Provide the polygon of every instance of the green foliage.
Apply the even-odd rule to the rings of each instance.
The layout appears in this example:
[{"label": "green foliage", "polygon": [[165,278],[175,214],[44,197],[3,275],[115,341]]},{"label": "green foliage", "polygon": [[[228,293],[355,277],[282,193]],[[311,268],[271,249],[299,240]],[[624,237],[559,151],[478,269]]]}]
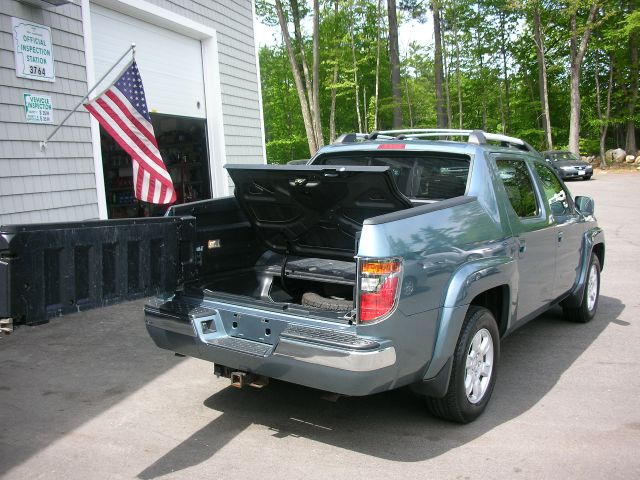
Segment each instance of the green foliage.
[{"label": "green foliage", "polygon": [[267,157],[270,163],[285,164],[292,160],[305,159],[309,157],[309,152],[307,138],[303,136],[296,135],[292,137],[268,141],[266,144]]},{"label": "green foliage", "polygon": [[[459,127],[458,76],[459,80],[463,129],[483,128],[520,137],[542,150],[545,145],[541,119],[537,57],[533,37],[533,8],[540,8],[545,44],[551,124],[554,144],[568,144],[569,122],[569,13],[575,11],[582,26],[591,2],[586,0],[440,0],[446,69],[452,128]],[[368,130],[374,127],[375,100],[376,41],[378,30],[377,0],[340,0],[335,14],[335,0],[321,2],[320,23],[320,106],[325,139],[329,138],[329,121],[332,89],[336,92],[336,134],[358,131],[351,38],[353,32],[358,76],[361,115]],[[598,115],[595,79],[599,81],[601,111],[605,106],[611,55],[613,60],[614,80],[611,110],[608,126],[607,149],[622,146],[635,74],[630,59],[630,40],[640,35],[640,10],[634,9],[634,0],[600,0],[601,8],[582,69],[580,90],[582,95],[581,150],[583,154],[597,154],[602,121]],[[262,87],[268,159],[271,163],[309,157],[300,107],[286,53],[281,45],[260,50]],[[401,71],[404,127],[432,128],[436,124],[433,49],[433,39],[428,37],[426,27],[424,38],[401,51],[402,61]],[[391,128],[392,110],[386,17],[386,0],[383,0],[378,111],[378,129]],[[408,21],[414,18],[427,24],[433,21],[427,0],[398,0],[400,18]],[[274,25],[273,1],[258,0],[255,7],[262,21]],[[310,17],[310,2],[299,0],[301,15]],[[302,35],[307,59],[311,59],[311,37]],[[290,14],[290,1],[282,0],[286,15]],[[635,122],[640,125],[640,109],[635,108]],[[339,68],[337,82],[333,82],[334,66]]]}]

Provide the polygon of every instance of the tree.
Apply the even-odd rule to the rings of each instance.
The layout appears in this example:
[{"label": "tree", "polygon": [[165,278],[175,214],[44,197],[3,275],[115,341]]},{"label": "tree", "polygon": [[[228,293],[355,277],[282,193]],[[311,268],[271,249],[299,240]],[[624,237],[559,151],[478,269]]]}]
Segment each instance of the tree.
[{"label": "tree", "polygon": [[401,128],[403,123],[401,86],[399,48],[398,39],[398,25],[396,4],[396,0],[387,0],[389,37],[389,58],[391,69],[391,86],[393,101],[393,129]]},{"label": "tree", "polygon": [[[636,155],[637,151],[635,122],[635,116],[636,106],[638,99],[638,77],[640,74],[638,58],[638,32],[640,29],[640,15],[636,9],[637,5],[636,0],[629,0],[629,15],[626,20],[628,27],[624,29],[628,32],[629,57],[630,71],[631,70],[629,91],[627,95],[627,107],[626,134],[625,149],[628,154]],[[638,17],[637,24],[629,23],[629,16],[634,14]]]},{"label": "tree", "polygon": [[599,79],[599,73],[597,69],[595,74],[596,94],[597,110],[600,127],[599,145],[600,157],[600,164],[602,169],[606,168],[605,149],[605,144],[611,108],[611,98],[613,87],[613,58],[611,54],[609,57],[609,70],[605,113],[603,116],[601,106],[600,93],[601,89]]},{"label": "tree", "polygon": [[537,0],[533,8],[534,40],[536,48],[538,67],[538,76],[541,108],[542,112],[542,120],[546,144],[549,150],[553,150],[553,143],[549,108],[548,93],[547,74],[544,43],[544,38],[541,25],[541,8],[540,1]]},{"label": "tree", "polygon": [[437,128],[447,128],[448,124],[443,89],[444,78],[442,52],[441,26],[440,9],[440,4],[438,0],[431,1],[431,7],[433,15],[434,29],[434,50],[435,82],[436,106]]},{"label": "tree", "polygon": [[594,27],[594,23],[599,7],[598,2],[594,1],[590,6],[588,15],[582,30],[582,35],[579,34],[578,27],[578,14],[579,4],[569,5],[569,16],[571,33],[570,40],[570,111],[569,150],[576,154],[580,154],[579,142],[580,132],[580,112],[581,108],[580,85],[580,73],[590,36]]},{"label": "tree", "polygon": [[[305,47],[301,32],[300,11],[297,0],[290,0],[290,9],[294,27],[294,32],[300,55],[300,63],[299,65],[290,36],[287,21],[281,0],[275,0],[275,6],[283,40],[286,46],[300,103],[309,145],[310,154],[313,155],[324,143],[320,118],[319,97],[319,7],[318,0],[314,0],[313,43],[313,76],[310,75],[306,59]],[[302,66],[302,76],[300,71]]]},{"label": "tree", "polygon": [[320,82],[319,67],[320,58],[319,51],[319,27],[320,23],[319,0],[314,0],[313,3],[314,14],[313,23],[313,69],[311,102],[313,117],[314,131],[317,149],[324,145],[319,102],[319,86]]},{"label": "tree", "polygon": [[379,97],[380,75],[380,54],[381,50],[382,20],[382,0],[377,0],[376,16],[377,18],[376,47],[376,58],[375,81],[374,107],[373,130],[378,130]]}]

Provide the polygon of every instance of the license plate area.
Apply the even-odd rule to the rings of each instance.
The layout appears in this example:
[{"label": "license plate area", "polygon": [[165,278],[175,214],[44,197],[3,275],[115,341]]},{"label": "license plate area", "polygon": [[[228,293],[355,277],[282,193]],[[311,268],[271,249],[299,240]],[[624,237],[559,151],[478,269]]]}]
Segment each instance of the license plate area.
[{"label": "license plate area", "polygon": [[585,175],[585,171],[584,170],[580,170],[579,172],[578,170],[578,175]]},{"label": "license plate area", "polygon": [[253,315],[237,312],[221,310],[219,311],[226,333],[230,336],[274,345],[277,341],[281,332],[285,330],[289,323],[264,316]]}]

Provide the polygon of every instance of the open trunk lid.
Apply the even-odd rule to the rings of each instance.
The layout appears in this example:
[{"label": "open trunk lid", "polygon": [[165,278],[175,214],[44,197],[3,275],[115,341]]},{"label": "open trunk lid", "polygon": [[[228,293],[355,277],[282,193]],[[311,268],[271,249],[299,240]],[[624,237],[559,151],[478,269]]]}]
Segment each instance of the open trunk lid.
[{"label": "open trunk lid", "polygon": [[235,195],[242,209],[269,249],[284,254],[333,258],[353,258],[357,236],[365,219],[408,208],[413,205],[398,189],[388,167],[326,166],[227,165],[226,168],[235,185]]}]

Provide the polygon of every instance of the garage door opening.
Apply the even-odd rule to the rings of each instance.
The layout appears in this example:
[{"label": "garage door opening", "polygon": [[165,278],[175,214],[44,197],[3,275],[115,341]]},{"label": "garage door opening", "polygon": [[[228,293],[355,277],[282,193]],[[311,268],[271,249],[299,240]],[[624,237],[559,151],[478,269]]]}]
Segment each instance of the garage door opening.
[{"label": "garage door opening", "polygon": [[[162,158],[171,176],[177,196],[176,205],[211,197],[209,163],[206,132],[206,120],[202,119],[151,113],[151,119]],[[168,206],[156,205],[136,200],[133,187],[133,170],[131,158],[112,138],[108,133],[101,128],[101,144],[108,218],[127,218],[149,216],[160,216],[165,213]]]}]

